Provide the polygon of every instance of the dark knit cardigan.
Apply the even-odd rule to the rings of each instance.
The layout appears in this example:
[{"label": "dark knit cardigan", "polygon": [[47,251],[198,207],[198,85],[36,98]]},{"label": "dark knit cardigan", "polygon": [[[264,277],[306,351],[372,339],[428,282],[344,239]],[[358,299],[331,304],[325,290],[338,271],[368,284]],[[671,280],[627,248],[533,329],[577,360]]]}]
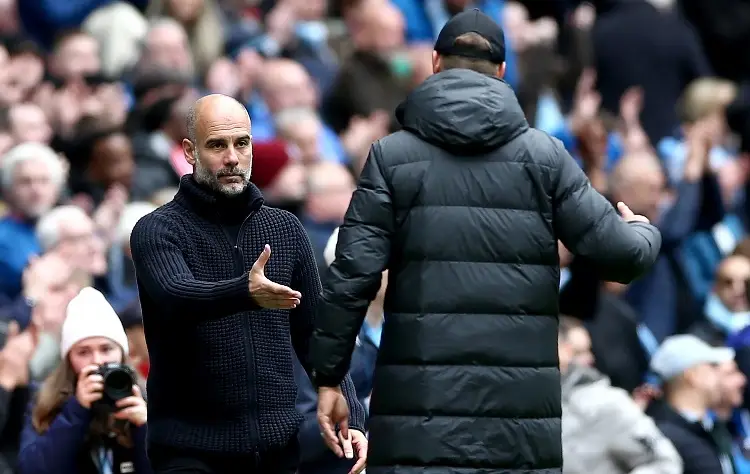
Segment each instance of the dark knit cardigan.
[{"label": "dark knit cardigan", "polygon": [[[206,452],[262,455],[265,451],[285,446],[296,434],[302,418],[295,408],[297,391],[292,364],[292,347],[309,374],[308,348],[321,289],[318,272],[308,237],[297,218],[288,212],[264,206],[260,191],[253,184],[240,196],[229,199],[203,188],[188,175],[183,177],[174,200],[140,220],[132,232],[131,243],[151,364],[148,381],[149,443]],[[270,310],[259,308],[251,299],[248,286],[248,272],[267,243],[273,251],[264,272],[271,281],[292,287],[302,293],[301,305],[292,310]],[[364,411],[358,402],[352,380],[348,376],[341,386],[351,409],[350,426],[362,430],[364,426]]]}]

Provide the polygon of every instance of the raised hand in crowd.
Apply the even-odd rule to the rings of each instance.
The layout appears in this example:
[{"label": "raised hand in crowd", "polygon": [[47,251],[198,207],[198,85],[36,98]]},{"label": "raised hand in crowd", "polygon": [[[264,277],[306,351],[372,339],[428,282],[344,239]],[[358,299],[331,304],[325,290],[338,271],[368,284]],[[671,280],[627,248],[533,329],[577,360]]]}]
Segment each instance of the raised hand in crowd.
[{"label": "raised hand in crowd", "polygon": [[99,233],[105,238],[107,246],[111,242],[118,223],[128,200],[128,191],[124,186],[117,184],[109,188],[103,201],[95,211],[92,217]]},{"label": "raised hand in crowd", "polygon": [[688,149],[687,159],[685,164],[684,175],[684,180],[694,182],[702,178],[709,169],[709,162],[710,152],[713,145],[713,125],[710,120],[703,119],[692,124],[686,132],[686,138]]},{"label": "raised hand in crowd", "polygon": [[632,394],[632,398],[641,410],[645,411],[652,401],[660,398],[662,394],[659,388],[649,384],[643,384],[635,389]]},{"label": "raised hand in crowd", "polygon": [[31,324],[25,331],[20,331],[19,325],[13,320],[8,327],[7,339],[5,345],[0,353],[0,387],[9,392],[13,391],[15,388],[27,385],[30,377],[29,364],[36,350],[38,343],[38,330],[35,324]]},{"label": "raised hand in crowd", "polygon": [[266,18],[266,30],[271,38],[276,41],[282,49],[286,45],[293,39],[297,22],[297,10],[293,0],[282,0],[277,2],[268,14]]},{"label": "raised hand in crowd", "polygon": [[116,402],[116,406],[120,409],[113,415],[117,419],[128,421],[136,426],[142,426],[146,424],[147,420],[147,406],[140,389],[137,385],[133,385],[133,395],[120,400]]},{"label": "raised hand in crowd", "polygon": [[269,245],[265,245],[264,250],[253,265],[249,275],[249,290],[252,298],[260,307],[270,309],[291,309],[296,307],[300,303],[301,293],[283,285],[281,285],[270,280],[265,276],[264,271],[265,266],[271,255],[271,249]]},{"label": "raised hand in crowd", "polygon": [[620,117],[622,125],[622,130],[623,144],[627,154],[650,149],[651,144],[649,139],[641,125],[640,117],[643,107],[643,92],[641,88],[637,87],[630,87],[621,97],[619,106],[620,110]]},{"label": "raised hand in crowd", "polygon": [[350,121],[349,125],[346,130],[342,133],[341,138],[342,145],[348,154],[354,161],[361,165],[357,169],[361,168],[373,142],[386,135],[388,132],[390,117],[388,113],[381,110],[373,112],[369,117],[354,116]]},{"label": "raised hand in crowd", "polygon": [[594,119],[598,116],[600,110],[602,98],[595,88],[596,80],[596,73],[594,69],[588,68],[583,70],[576,87],[570,118],[571,131],[577,136],[586,123]]}]

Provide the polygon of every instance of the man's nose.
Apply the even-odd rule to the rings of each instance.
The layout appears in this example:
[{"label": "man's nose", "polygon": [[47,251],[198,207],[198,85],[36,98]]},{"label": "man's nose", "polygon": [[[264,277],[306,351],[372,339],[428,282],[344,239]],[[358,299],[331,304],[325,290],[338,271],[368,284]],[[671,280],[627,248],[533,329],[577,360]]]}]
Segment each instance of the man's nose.
[{"label": "man's nose", "polygon": [[237,151],[234,147],[230,147],[227,151],[224,161],[224,165],[227,167],[234,167],[239,163],[239,159]]}]

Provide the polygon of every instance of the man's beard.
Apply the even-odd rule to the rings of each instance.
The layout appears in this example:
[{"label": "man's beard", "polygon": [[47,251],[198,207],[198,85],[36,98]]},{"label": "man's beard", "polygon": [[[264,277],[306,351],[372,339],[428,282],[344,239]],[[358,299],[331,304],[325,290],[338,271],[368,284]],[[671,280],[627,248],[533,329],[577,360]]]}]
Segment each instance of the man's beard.
[{"label": "man's beard", "polygon": [[[243,193],[247,188],[251,179],[251,168],[243,169],[238,167],[232,168],[223,168],[219,170],[214,174],[202,165],[198,154],[196,152],[195,159],[196,159],[193,174],[196,181],[225,196],[229,197],[236,196]],[[238,183],[221,183],[218,179],[230,176],[235,176],[239,177],[243,180]]]}]

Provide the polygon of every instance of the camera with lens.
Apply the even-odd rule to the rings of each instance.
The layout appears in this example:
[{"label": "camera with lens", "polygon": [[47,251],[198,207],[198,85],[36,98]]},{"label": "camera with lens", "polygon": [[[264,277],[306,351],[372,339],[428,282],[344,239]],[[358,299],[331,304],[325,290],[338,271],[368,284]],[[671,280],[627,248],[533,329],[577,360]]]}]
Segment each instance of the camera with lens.
[{"label": "camera with lens", "polygon": [[96,402],[94,407],[97,411],[101,411],[110,413],[118,410],[116,404],[118,401],[133,395],[133,386],[136,381],[135,372],[129,366],[118,363],[108,363],[100,366],[96,373],[103,377],[103,391],[102,398]]}]

